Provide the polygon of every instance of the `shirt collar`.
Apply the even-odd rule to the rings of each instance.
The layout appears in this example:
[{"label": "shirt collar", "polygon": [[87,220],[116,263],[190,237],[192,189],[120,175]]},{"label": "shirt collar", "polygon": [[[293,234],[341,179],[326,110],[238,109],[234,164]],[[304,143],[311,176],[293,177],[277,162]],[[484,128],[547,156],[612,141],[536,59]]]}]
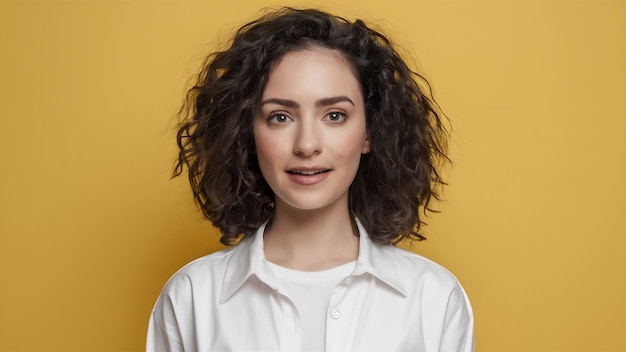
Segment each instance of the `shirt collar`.
[{"label": "shirt collar", "polygon": [[220,303],[225,303],[251,276],[255,276],[272,288],[277,290],[277,283],[264,255],[263,242],[264,231],[266,226],[264,223],[256,232],[252,237],[242,239],[233,249],[225,271],[221,295],[220,299]]},{"label": "shirt collar", "polygon": [[[252,237],[244,239],[234,247],[226,268],[223,281],[220,303],[224,303],[253,275],[273,289],[278,289],[278,284],[274,274],[268,264],[264,254],[263,243],[263,236],[266,225],[262,225]],[[398,263],[399,259],[395,251],[385,247],[392,245],[380,245],[372,242],[368,234],[360,221],[356,218],[356,223],[360,234],[358,258],[353,276],[365,274],[370,274],[404,296],[406,296],[405,274],[403,276]]]}]

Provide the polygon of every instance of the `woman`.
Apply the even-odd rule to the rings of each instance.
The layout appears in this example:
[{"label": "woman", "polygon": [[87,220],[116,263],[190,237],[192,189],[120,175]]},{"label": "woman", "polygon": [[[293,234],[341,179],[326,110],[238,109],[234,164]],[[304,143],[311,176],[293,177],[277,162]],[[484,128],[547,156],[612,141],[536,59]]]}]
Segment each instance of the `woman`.
[{"label": "woman", "polygon": [[473,316],[467,297],[455,278],[438,264],[392,245],[403,238],[422,240],[420,214],[425,212],[440,180],[436,167],[445,157],[446,132],[432,103],[416,81],[422,78],[409,70],[386,37],[358,20],[353,22],[319,11],[284,8],[243,26],[237,32],[230,47],[209,57],[196,86],[190,89],[178,135],[180,150],[176,176],[186,167],[194,194],[205,216],[222,232],[221,242],[235,246],[199,259],[182,268],[168,281],[152,312],[148,335],[148,351],[300,350],[307,351],[473,351]]}]

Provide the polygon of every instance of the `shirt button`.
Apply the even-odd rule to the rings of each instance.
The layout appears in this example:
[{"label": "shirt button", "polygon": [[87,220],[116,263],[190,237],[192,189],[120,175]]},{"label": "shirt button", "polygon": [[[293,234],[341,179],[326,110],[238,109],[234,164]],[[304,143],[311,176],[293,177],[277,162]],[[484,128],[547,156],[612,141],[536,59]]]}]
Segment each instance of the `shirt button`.
[{"label": "shirt button", "polygon": [[333,319],[337,319],[340,318],[341,314],[340,310],[336,309],[332,309],[330,313],[330,315]]},{"label": "shirt button", "polygon": [[353,279],[352,277],[348,277],[344,279],[343,283],[346,285],[350,285],[352,283]]}]

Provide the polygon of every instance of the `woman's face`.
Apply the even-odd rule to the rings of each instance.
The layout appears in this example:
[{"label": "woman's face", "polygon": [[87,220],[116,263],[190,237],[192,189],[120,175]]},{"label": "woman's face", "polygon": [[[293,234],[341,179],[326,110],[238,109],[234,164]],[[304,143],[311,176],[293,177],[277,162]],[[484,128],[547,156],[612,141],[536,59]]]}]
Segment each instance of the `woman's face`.
[{"label": "woman's face", "polygon": [[258,160],[262,174],[274,193],[277,210],[284,206],[306,210],[348,206],[348,190],[358,170],[361,154],[369,153],[369,141],[366,131],[364,102],[359,83],[352,72],[348,62],[336,51],[321,48],[288,52],[270,72],[266,86],[253,120],[253,130]]}]

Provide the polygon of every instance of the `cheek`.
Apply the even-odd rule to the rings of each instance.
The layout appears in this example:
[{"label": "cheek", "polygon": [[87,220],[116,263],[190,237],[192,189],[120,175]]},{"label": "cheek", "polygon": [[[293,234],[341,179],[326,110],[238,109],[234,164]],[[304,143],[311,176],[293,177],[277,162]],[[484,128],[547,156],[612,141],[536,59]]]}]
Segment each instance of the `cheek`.
[{"label": "cheek", "polygon": [[253,124],[253,138],[257,155],[260,157],[265,153],[268,148],[269,138],[260,130],[255,126]]},{"label": "cheek", "polygon": [[364,142],[365,138],[361,135],[357,133],[346,136],[341,136],[344,138],[333,138],[336,142],[333,147],[337,152],[337,156],[340,158],[360,158],[360,156],[366,148],[366,142]]},{"label": "cheek", "polygon": [[272,138],[262,133],[256,133],[254,137],[255,138],[256,154],[258,161],[262,171],[269,171],[268,166],[278,163],[280,158],[280,153],[281,148],[278,148],[276,138]]},{"label": "cheek", "polygon": [[262,140],[262,139],[256,141],[256,151],[257,157],[260,163],[265,163],[268,159],[272,159],[271,158],[270,154],[271,150],[268,146],[267,140]]},{"label": "cheek", "polygon": [[362,155],[361,151],[361,147],[360,140],[356,139],[350,140],[344,140],[338,143],[334,143],[331,150],[333,151],[334,157],[339,162],[346,167],[351,168],[358,167]]}]

